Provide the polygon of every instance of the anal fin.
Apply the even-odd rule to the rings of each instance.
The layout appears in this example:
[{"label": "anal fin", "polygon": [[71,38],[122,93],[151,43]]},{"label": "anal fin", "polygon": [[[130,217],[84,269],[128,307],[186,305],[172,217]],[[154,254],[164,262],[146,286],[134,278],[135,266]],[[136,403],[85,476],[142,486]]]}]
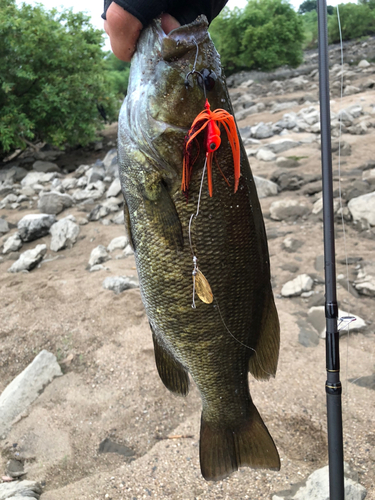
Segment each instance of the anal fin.
[{"label": "anal fin", "polygon": [[158,372],[161,379],[164,384],[170,391],[183,396],[187,396],[189,389],[189,376],[187,371],[178,360],[173,357],[157,338],[154,332],[152,332],[154,345],[155,359]]}]

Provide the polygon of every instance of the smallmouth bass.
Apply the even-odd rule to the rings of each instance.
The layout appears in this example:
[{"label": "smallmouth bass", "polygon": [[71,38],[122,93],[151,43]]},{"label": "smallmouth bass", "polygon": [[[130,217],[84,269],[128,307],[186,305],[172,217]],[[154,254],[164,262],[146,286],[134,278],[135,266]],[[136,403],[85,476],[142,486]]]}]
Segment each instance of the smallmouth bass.
[{"label": "smallmouth bass", "polygon": [[[183,193],[181,187],[183,172],[185,138],[195,118],[204,109],[206,92],[212,111],[221,108],[233,115],[232,109],[219,56],[208,34],[206,17],[200,16],[193,23],[180,27],[165,35],[157,19],[142,32],[132,62],[127,95],[120,113],[118,145],[121,184],[125,202],[125,226],[134,249],[142,297],[152,332],[157,370],[165,386],[176,394],[187,395],[189,387],[189,374],[197,385],[202,399],[200,450],[201,473],[206,480],[222,479],[241,466],[279,470],[280,464],[277,449],[250,396],[248,378],[248,370],[256,379],[267,379],[276,373],[279,349],[279,323],[270,282],[269,256],[262,214],[249,164],[241,139],[239,139],[241,176],[234,179],[233,154],[229,136],[222,132],[216,161],[212,163],[211,187],[203,176],[206,157],[202,133],[194,139],[195,162],[190,173],[188,193]],[[186,81],[186,75],[194,69],[215,77],[205,92],[194,74]]]}]

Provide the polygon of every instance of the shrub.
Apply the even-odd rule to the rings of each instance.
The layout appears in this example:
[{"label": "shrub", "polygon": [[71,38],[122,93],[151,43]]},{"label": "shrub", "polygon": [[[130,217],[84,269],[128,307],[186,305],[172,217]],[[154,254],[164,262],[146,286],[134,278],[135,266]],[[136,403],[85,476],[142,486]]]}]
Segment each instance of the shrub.
[{"label": "shrub", "polygon": [[[368,35],[375,34],[375,9],[371,9],[371,4],[360,4],[348,3],[339,5],[339,10],[342,34],[343,41]],[[328,31],[329,43],[337,43],[340,41],[340,37],[337,17],[336,13],[328,19]]]}]

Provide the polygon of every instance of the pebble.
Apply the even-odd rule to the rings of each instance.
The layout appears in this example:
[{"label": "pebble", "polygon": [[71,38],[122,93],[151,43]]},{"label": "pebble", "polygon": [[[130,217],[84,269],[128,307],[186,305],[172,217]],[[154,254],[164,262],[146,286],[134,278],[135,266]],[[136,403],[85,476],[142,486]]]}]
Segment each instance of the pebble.
[{"label": "pebble", "polygon": [[110,277],[106,278],[103,282],[103,288],[110,290],[112,290],[115,294],[119,294],[124,291],[130,289],[139,287],[139,283],[136,279],[128,277],[122,276],[118,276],[114,277]]},{"label": "pebble", "polygon": [[89,266],[93,266],[99,264],[100,264],[110,259],[110,257],[107,252],[106,248],[102,245],[99,245],[93,249],[90,255],[89,262],[88,261]]}]

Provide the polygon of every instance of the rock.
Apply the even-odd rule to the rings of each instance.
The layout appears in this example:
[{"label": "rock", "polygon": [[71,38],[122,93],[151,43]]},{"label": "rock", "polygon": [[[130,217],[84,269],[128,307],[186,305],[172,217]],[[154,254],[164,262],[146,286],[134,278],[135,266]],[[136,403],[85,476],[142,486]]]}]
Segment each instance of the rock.
[{"label": "rock", "polygon": [[25,187],[29,186],[31,187],[37,184],[44,184],[50,182],[57,176],[57,172],[45,173],[41,172],[31,171],[21,180],[21,185]]},{"label": "rock", "polygon": [[106,187],[102,181],[99,180],[86,186],[85,190],[78,190],[74,191],[73,195],[73,199],[78,202],[84,200],[91,199],[96,200],[102,197],[105,191]]},{"label": "rock", "polygon": [[348,207],[354,221],[358,221],[362,219],[366,220],[371,226],[375,226],[375,191],[352,199],[348,202]]},{"label": "rock", "polygon": [[365,59],[361,60],[358,64],[358,67],[361,68],[366,68],[372,65],[366,60]]},{"label": "rock", "polygon": [[360,88],[357,87],[352,85],[346,85],[343,94],[345,96],[351,95],[357,93],[358,93],[361,91]]},{"label": "rock", "polygon": [[278,185],[273,182],[267,179],[261,178],[263,177],[254,176],[254,179],[257,190],[258,196],[260,198],[264,198],[270,196],[274,196],[278,194]]},{"label": "rock", "polygon": [[287,109],[295,107],[298,107],[298,102],[296,101],[289,101],[291,102],[286,102],[275,104],[273,108],[271,109],[271,113],[276,113],[284,110]]},{"label": "rock", "polygon": [[271,151],[265,148],[260,148],[257,153],[256,156],[256,157],[258,160],[267,162],[272,161],[276,159],[276,155]]},{"label": "rock", "polygon": [[295,158],[278,157],[276,161],[276,165],[282,169],[289,168],[295,168],[301,165],[300,164]]},{"label": "rock", "polygon": [[123,252],[123,255],[126,257],[134,254],[134,251],[131,245],[129,243],[125,248]]},{"label": "rock", "polygon": [[319,337],[316,331],[303,319],[298,320],[299,332],[298,339],[299,343],[305,347],[316,347],[319,343]]},{"label": "rock", "polygon": [[3,246],[3,254],[7,254],[9,253],[18,251],[22,246],[22,241],[18,233],[19,232],[16,232],[8,238],[5,242]]},{"label": "rock", "polygon": [[283,249],[290,253],[294,253],[295,252],[302,246],[304,242],[293,238],[292,237],[288,237],[283,240],[283,241],[282,245]]},{"label": "rock", "polygon": [[375,168],[373,168],[370,170],[364,171],[362,175],[362,180],[364,180],[368,182],[371,186],[375,186]]},{"label": "rock", "polygon": [[76,222],[74,217],[70,216],[62,219],[57,222],[51,227],[50,231],[52,238],[51,237],[50,249],[55,252],[57,252],[65,248],[70,248],[76,243],[80,230],[79,226]]},{"label": "rock", "polygon": [[6,208],[7,207],[9,208],[13,203],[17,202],[18,198],[18,197],[16,194],[12,193],[10,193],[1,201],[0,205],[0,209]]},{"label": "rock", "polygon": [[284,284],[281,291],[281,295],[284,297],[293,297],[301,295],[301,293],[311,291],[313,287],[313,281],[311,277],[306,274],[302,274],[297,276],[296,278]]},{"label": "rock", "polygon": [[112,178],[118,177],[119,175],[118,159],[117,154],[117,149],[111,149],[106,155],[103,161],[104,166],[106,175],[111,177]]},{"label": "rock", "polygon": [[270,207],[270,217],[274,220],[295,220],[308,214],[310,210],[306,205],[302,203],[297,200],[288,199],[284,199],[273,202]]},{"label": "rock", "polygon": [[[373,375],[358,377],[360,378],[350,379],[349,378],[349,382],[353,383],[361,387],[364,387],[370,389],[375,390],[375,374],[371,374]],[[375,454],[374,457],[375,459]]]},{"label": "rock", "polygon": [[340,150],[340,155],[343,156],[350,156],[351,154],[351,145],[346,141],[341,141],[341,145],[338,141],[332,141],[332,152],[338,154]]},{"label": "rock", "polygon": [[[326,334],[326,325],[325,310],[325,306],[316,306],[310,308],[308,312],[308,319],[310,323],[316,330],[320,338],[325,338]],[[360,331],[366,328],[366,324],[364,320],[358,316],[339,309],[338,315],[338,319],[346,317],[354,317],[356,320],[350,323],[350,331]],[[341,336],[348,332],[345,327],[348,323],[344,321],[337,325]]]},{"label": "rock", "polygon": [[262,122],[260,122],[255,126],[251,128],[251,132],[253,137],[257,139],[263,139],[271,137],[275,134],[274,133],[271,126]]},{"label": "rock", "polygon": [[372,297],[375,297],[375,262],[363,262],[358,272],[357,278],[354,283],[355,288],[360,294]]},{"label": "rock", "polygon": [[54,172],[60,172],[60,169],[57,164],[47,161],[43,161],[39,160],[33,163],[33,170],[37,172],[47,173]]},{"label": "rock", "polygon": [[110,209],[107,207],[100,204],[99,204],[91,211],[88,217],[89,222],[90,221],[96,221],[104,217],[110,213]]},{"label": "rock", "polygon": [[123,225],[124,223],[124,212],[125,211],[121,210],[111,218],[111,222],[115,223],[113,224],[118,224]]},{"label": "rock", "polygon": [[365,194],[369,193],[370,190],[371,192],[371,186],[367,181],[361,180],[356,180],[353,182],[351,182],[349,186],[345,189],[343,191],[342,195],[344,199],[348,201],[354,198],[357,198]]},{"label": "rock", "polygon": [[26,242],[35,240],[44,236],[48,234],[51,227],[56,221],[55,215],[47,214],[30,214],[25,216],[19,221],[17,225],[18,231],[22,241]]},{"label": "rock", "polygon": [[32,249],[28,250],[22,253],[18,259],[18,260],[14,262],[12,266],[7,271],[12,273],[24,271],[30,271],[33,269],[41,262],[47,251],[47,247],[45,244],[41,244]]},{"label": "rock", "polygon": [[46,350],[42,350],[26,368],[5,388],[0,397],[0,438],[8,433],[15,418],[27,409],[30,404],[37,398],[46,385],[50,383],[54,378],[62,375],[61,369],[54,355]]},{"label": "rock", "polygon": [[119,178],[115,178],[112,183],[108,189],[106,196],[108,198],[113,197],[117,197],[121,192],[121,185],[120,180]]},{"label": "rock", "polygon": [[104,165],[95,165],[87,172],[88,178],[88,184],[90,184],[94,183],[98,181],[103,181],[104,177],[105,177],[106,173]]},{"label": "rock", "polygon": [[298,265],[291,262],[288,262],[281,265],[281,269],[287,271],[288,271],[294,274],[294,273],[298,272],[299,268],[299,266]]},{"label": "rock", "polygon": [[114,291],[116,295],[124,291],[128,289],[135,288],[139,288],[139,282],[133,278],[121,276],[117,276],[115,277],[110,277],[106,278],[103,282],[103,288]]},{"label": "rock", "polygon": [[292,148],[294,148],[302,144],[298,141],[294,141],[290,139],[281,139],[265,145],[264,147],[272,151],[273,153],[278,154]]},{"label": "rock", "polygon": [[[272,496],[272,500],[330,500],[329,487],[329,472],[328,465],[322,468],[315,471],[309,476],[305,482],[299,485],[295,485],[293,489],[288,492],[284,492],[278,493]],[[361,485],[353,480],[349,477],[345,477],[344,482],[345,493],[344,494],[346,500],[364,500],[367,493],[365,488]],[[351,472],[348,465],[344,464],[344,470],[345,476],[349,476]]]},{"label": "rock", "polygon": [[89,266],[93,266],[97,264],[100,264],[110,259],[110,257],[107,252],[106,248],[102,245],[99,245],[93,249],[90,255],[89,262],[88,261]]},{"label": "rock", "polygon": [[107,249],[109,252],[112,252],[117,249],[123,249],[128,245],[129,241],[127,237],[128,236],[120,236],[113,239],[112,240],[108,246]]},{"label": "rock", "polygon": [[273,173],[271,177],[272,181],[276,182],[282,192],[283,191],[287,190],[294,191],[300,189],[305,182],[304,177],[296,172],[288,171],[281,169]]},{"label": "rock", "polygon": [[0,234],[7,234],[5,233],[9,232],[9,227],[8,223],[4,218],[0,217]]},{"label": "rock", "polygon": [[24,480],[22,481],[15,481],[8,483],[4,483],[0,484],[0,500],[29,500],[34,499],[38,500],[42,492],[42,488],[39,483],[34,481]]},{"label": "rock", "polygon": [[62,180],[62,185],[65,190],[67,190],[74,189],[77,185],[77,179],[73,177],[69,178],[66,178]]},{"label": "rock", "polygon": [[50,191],[52,192],[42,193],[38,202],[38,207],[41,213],[52,214],[56,215],[73,205],[73,200],[71,196],[67,194],[63,194],[56,191]]}]

